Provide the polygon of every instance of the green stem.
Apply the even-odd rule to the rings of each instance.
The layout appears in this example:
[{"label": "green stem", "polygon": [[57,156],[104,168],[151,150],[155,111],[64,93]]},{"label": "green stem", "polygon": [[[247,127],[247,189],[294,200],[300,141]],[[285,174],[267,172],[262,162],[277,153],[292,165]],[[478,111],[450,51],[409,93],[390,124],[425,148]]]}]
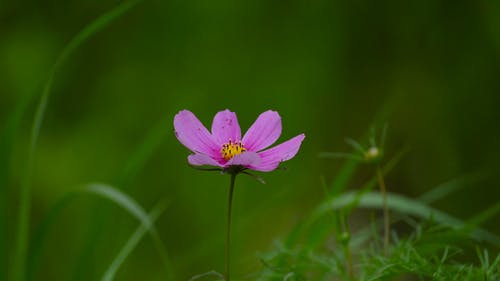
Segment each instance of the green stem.
[{"label": "green stem", "polygon": [[352,261],[352,255],[350,249],[350,229],[344,213],[342,212],[340,215],[341,233],[342,237],[341,241],[344,249],[344,253],[346,260],[346,267],[349,278],[349,280],[354,281],[355,279]]},{"label": "green stem", "polygon": [[228,196],[227,215],[227,219],[226,240],[226,281],[230,281],[230,236],[231,220],[232,202],[233,194],[235,183],[235,181],[237,173],[232,173],[231,176],[230,187]]},{"label": "green stem", "polygon": [[345,245],[344,248],[344,252],[346,259],[347,270],[348,272],[349,280],[353,281],[355,280],[353,267],[352,262],[352,256],[349,245]]},{"label": "green stem", "polygon": [[387,255],[389,240],[390,227],[389,220],[389,211],[387,203],[387,191],[383,175],[382,169],[379,167],[377,167],[377,177],[381,193],[382,193],[383,201],[384,224],[384,253]]}]

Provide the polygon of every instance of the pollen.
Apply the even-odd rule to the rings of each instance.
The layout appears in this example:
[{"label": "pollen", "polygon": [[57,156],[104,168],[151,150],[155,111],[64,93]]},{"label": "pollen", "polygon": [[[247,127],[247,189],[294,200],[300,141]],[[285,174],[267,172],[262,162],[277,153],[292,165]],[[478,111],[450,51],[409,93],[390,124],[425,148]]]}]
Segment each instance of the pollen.
[{"label": "pollen", "polygon": [[246,151],[241,141],[238,141],[234,142],[230,139],[229,142],[223,145],[220,151],[223,158],[227,161],[231,159],[235,156],[240,154]]}]

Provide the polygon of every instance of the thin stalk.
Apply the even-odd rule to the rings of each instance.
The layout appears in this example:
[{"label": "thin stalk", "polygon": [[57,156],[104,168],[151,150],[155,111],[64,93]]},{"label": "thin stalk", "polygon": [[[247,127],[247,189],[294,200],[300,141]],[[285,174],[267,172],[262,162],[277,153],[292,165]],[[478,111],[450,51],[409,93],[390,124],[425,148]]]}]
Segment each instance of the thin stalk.
[{"label": "thin stalk", "polygon": [[352,256],[350,246],[350,235],[351,235],[349,226],[344,213],[343,212],[339,212],[339,216],[341,227],[341,243],[343,247],[346,260],[346,267],[349,278],[349,280],[354,281],[355,279],[352,261]]},{"label": "thin stalk", "polygon": [[353,267],[352,260],[352,256],[349,245],[345,245],[344,248],[344,253],[346,258],[346,262],[349,279],[349,280],[353,281],[355,280]]},{"label": "thin stalk", "polygon": [[235,183],[235,181],[237,173],[232,173],[231,175],[230,186],[228,195],[227,216],[226,242],[226,262],[225,266],[226,274],[226,281],[230,281],[230,236],[231,220],[232,202],[233,194]]},{"label": "thin stalk", "polygon": [[390,231],[389,212],[387,201],[387,191],[383,175],[383,172],[379,165],[377,168],[377,176],[378,182],[383,199],[383,204],[384,226],[384,252],[386,256],[388,252],[389,236]]}]

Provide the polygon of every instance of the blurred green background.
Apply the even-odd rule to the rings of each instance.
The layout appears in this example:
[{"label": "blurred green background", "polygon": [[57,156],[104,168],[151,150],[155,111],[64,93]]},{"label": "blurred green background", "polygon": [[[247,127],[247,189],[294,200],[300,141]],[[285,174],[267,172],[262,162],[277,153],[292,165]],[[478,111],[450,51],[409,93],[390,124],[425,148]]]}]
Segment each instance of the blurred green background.
[{"label": "blurred green background", "polygon": [[[233,271],[242,277],[261,268],[257,253],[267,251],[274,241],[284,235],[324,197],[320,177],[332,181],[344,160],[328,160],[317,158],[320,151],[350,151],[344,137],[359,139],[367,133],[374,121],[389,124],[387,150],[389,158],[408,145],[410,150],[386,179],[389,190],[414,197],[447,180],[479,171],[491,176],[439,203],[435,206],[465,220],[499,200],[500,144],[500,1],[294,1],[147,1],[141,3],[91,38],[73,53],[56,74],[36,153],[32,194],[30,238],[34,238],[43,219],[63,196],[83,183],[100,181],[116,185],[150,211],[160,199],[166,198],[170,205],[157,224],[180,280],[214,269],[223,271],[226,195],[229,177],[188,168],[186,158],[189,152],[179,144],[173,133],[173,117],[180,109],[191,109],[208,128],[215,113],[226,108],[237,112],[242,129],[246,130],[260,113],[268,109],[278,110],[283,120],[282,141],[303,132],[307,137],[297,157],[286,163],[287,170],[263,174],[268,184],[262,185],[247,176],[237,178],[233,218]],[[7,204],[3,211],[8,224],[4,259],[12,257],[20,187],[25,171],[31,124],[42,86],[62,49],[86,24],[117,5],[120,1],[7,1],[0,1],[0,117],[2,129],[17,106],[30,95],[36,95],[22,119],[9,160],[8,185],[2,186],[1,195]],[[128,214],[105,200],[90,196],[80,196],[61,212],[50,229],[35,280],[97,280],[139,223]],[[150,237],[146,236],[118,273],[118,280],[165,280],[162,265]],[[141,148],[151,153],[140,170],[132,171],[126,168]],[[374,174],[370,167],[363,167],[349,187],[355,188]],[[491,220],[483,227],[499,234],[498,220]]]}]

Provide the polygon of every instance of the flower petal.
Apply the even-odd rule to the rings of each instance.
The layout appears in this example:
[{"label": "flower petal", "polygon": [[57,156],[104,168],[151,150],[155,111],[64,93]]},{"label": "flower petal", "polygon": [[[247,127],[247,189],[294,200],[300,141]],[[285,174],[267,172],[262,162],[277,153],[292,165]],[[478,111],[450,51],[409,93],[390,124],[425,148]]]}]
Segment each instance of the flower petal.
[{"label": "flower petal", "polygon": [[244,136],[242,141],[246,149],[250,151],[259,151],[268,147],[274,143],[278,139],[281,134],[282,127],[281,122],[281,118],[276,111],[269,110],[259,115],[257,119],[248,130]]},{"label": "flower petal", "polygon": [[245,152],[238,155],[236,155],[228,161],[225,165],[226,167],[234,165],[240,165],[248,167],[249,166],[256,166],[260,164],[261,163],[261,159],[257,152]]},{"label": "flower petal", "polygon": [[217,145],[212,136],[205,127],[198,119],[193,113],[187,110],[181,110],[174,118],[174,122],[175,134],[179,141],[186,147],[192,151],[202,153],[207,155],[214,156],[218,155],[219,146]]},{"label": "flower petal", "polygon": [[215,116],[213,120],[212,127],[212,134],[215,141],[220,145],[227,143],[231,139],[233,142],[241,140],[241,130],[235,113],[230,111],[226,109],[226,110],[218,112]]},{"label": "flower petal", "polygon": [[277,168],[280,163],[288,160],[294,157],[297,153],[305,137],[304,133],[291,139],[272,148],[259,153],[258,153],[261,158],[261,163],[258,165],[252,165],[249,169],[266,172],[271,171]]},{"label": "flower petal", "polygon": [[193,154],[188,156],[188,160],[189,164],[196,166],[208,165],[211,166],[217,166],[222,167],[222,165],[220,164],[214,159],[207,155],[198,153],[197,154]]}]

